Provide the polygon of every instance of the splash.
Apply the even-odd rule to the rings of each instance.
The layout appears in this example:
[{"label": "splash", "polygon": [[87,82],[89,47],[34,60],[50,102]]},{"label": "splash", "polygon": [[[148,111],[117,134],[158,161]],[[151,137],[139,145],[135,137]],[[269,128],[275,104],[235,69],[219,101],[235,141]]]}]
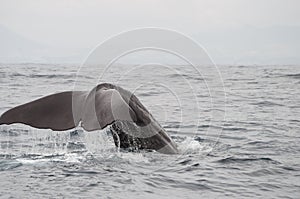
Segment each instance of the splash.
[{"label": "splash", "polygon": [[208,143],[200,142],[191,137],[186,137],[182,142],[178,143],[178,148],[181,154],[206,154],[212,151],[213,147]]}]

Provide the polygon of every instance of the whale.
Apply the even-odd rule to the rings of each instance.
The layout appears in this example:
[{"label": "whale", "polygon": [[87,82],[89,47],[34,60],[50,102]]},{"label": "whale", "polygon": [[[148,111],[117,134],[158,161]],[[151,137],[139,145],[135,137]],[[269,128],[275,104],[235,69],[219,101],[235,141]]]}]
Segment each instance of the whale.
[{"label": "whale", "polygon": [[179,154],[178,149],[176,144],[166,131],[133,93],[116,85],[108,83],[102,83],[95,86],[91,91],[68,91],[52,94],[12,108],[3,113],[0,118],[0,125],[9,125],[15,123],[21,123],[39,129],[50,129],[54,131],[64,131],[75,128],[79,126],[89,132],[103,129],[108,127],[112,135],[114,143],[117,147],[124,149],[143,150],[152,150],[166,154]]}]

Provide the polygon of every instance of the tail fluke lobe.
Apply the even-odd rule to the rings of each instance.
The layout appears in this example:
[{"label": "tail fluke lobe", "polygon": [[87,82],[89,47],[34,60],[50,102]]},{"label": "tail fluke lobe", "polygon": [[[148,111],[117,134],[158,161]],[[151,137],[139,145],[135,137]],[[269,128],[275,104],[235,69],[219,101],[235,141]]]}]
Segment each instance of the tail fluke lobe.
[{"label": "tail fluke lobe", "polygon": [[69,91],[70,92],[64,92],[51,95],[42,98],[13,108],[4,113],[0,118],[0,124],[5,124],[22,123],[33,127],[45,129],[50,129],[59,131],[66,130],[73,128],[77,125],[73,118],[72,107],[72,96],[73,92]]}]

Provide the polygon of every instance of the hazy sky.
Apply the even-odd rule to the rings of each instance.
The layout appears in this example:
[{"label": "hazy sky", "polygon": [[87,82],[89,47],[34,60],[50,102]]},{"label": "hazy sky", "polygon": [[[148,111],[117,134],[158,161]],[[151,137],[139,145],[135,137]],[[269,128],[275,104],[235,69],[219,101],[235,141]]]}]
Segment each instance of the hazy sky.
[{"label": "hazy sky", "polygon": [[[102,0],[97,1],[91,0],[87,1],[81,0],[0,0],[0,25],[24,37],[55,49],[61,48],[76,52],[84,57],[88,51],[104,40],[111,36],[123,31],[141,27],[158,27],[176,30],[194,38],[206,48],[213,58],[222,63],[257,63],[270,64],[285,62],[300,63],[299,48],[300,43],[298,37],[300,22],[300,1],[296,0],[190,0],[183,1],[167,0]],[[68,56],[67,52],[61,56]]]}]

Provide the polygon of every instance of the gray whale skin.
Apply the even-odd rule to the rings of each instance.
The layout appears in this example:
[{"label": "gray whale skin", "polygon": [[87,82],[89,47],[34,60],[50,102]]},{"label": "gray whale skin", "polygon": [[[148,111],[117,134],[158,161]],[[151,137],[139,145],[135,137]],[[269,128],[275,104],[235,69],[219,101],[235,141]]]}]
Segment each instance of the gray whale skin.
[{"label": "gray whale skin", "polygon": [[155,150],[161,153],[170,154],[177,154],[178,150],[175,143],[161,126],[154,118],[151,114],[142,104],[134,94],[118,86],[107,83],[102,83],[93,88],[91,91],[69,91],[53,94],[22,105],[12,108],[1,115],[0,120],[0,125],[5,124],[22,123],[36,128],[45,129],[51,129],[57,131],[63,131],[77,127],[79,125],[87,131],[92,131],[102,129],[110,125],[110,130],[112,133],[115,145],[121,148],[140,149],[148,149]]}]

